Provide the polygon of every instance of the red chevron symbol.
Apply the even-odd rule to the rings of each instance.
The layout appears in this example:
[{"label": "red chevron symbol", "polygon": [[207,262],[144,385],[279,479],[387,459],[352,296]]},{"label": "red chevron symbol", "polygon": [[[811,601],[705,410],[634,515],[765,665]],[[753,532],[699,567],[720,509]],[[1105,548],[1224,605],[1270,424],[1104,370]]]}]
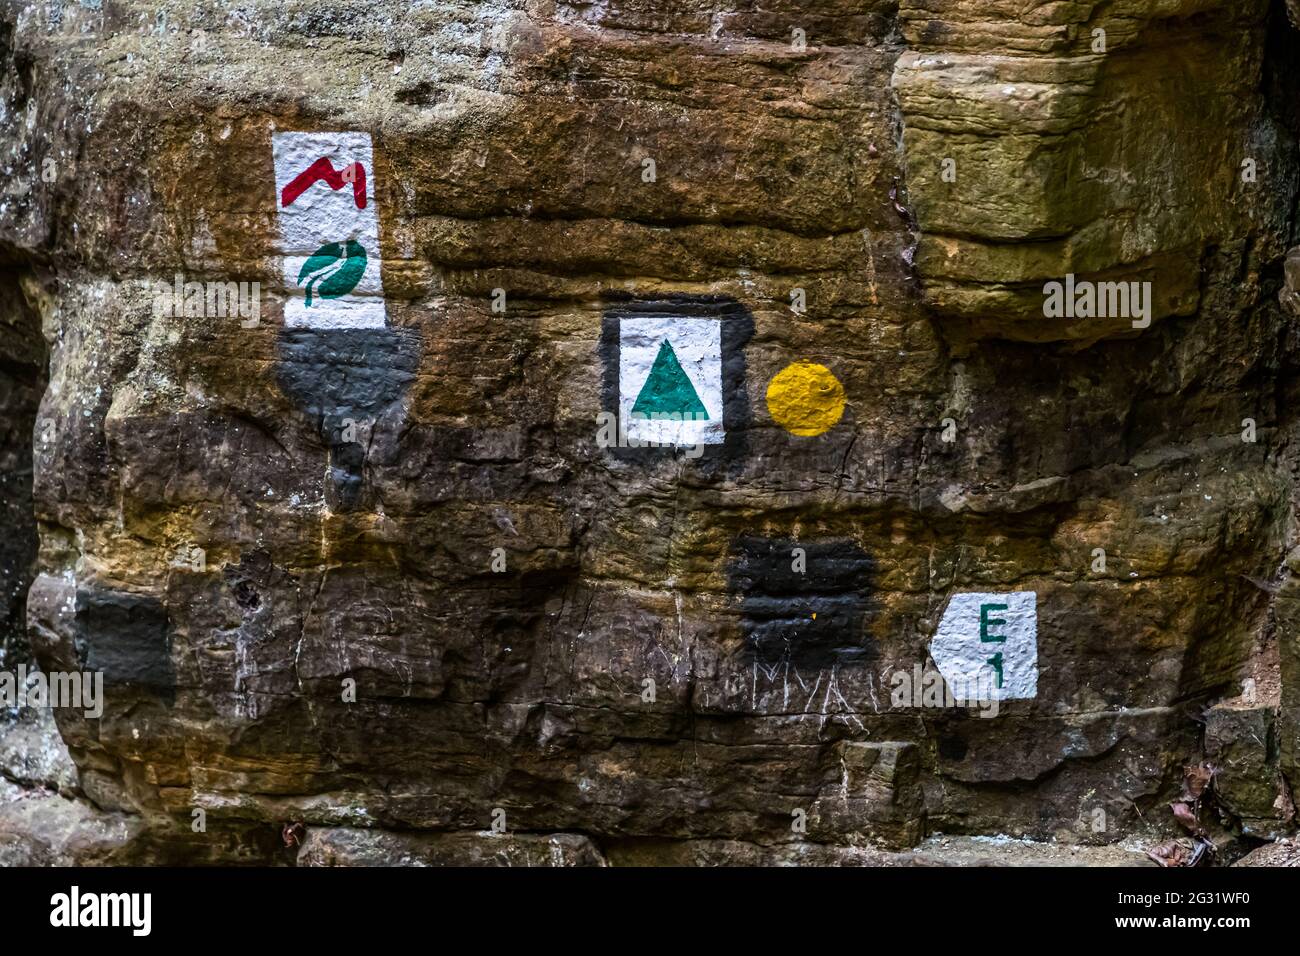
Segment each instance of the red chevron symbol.
[{"label": "red chevron symbol", "polygon": [[282,206],[286,207],[290,205],[304,192],[316,182],[323,181],[334,190],[338,190],[350,183],[353,187],[355,203],[358,209],[364,209],[366,205],[366,176],[364,168],[361,163],[352,163],[337,172],[327,157],[320,157],[290,181],[282,192]]}]

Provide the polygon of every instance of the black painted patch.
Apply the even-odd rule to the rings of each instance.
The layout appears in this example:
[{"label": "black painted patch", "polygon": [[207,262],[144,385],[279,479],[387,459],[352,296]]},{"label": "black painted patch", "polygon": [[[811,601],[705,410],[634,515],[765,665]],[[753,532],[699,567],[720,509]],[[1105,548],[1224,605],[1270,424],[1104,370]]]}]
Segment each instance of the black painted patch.
[{"label": "black painted patch", "polygon": [[[741,595],[742,626],[748,652],[761,663],[772,664],[788,661],[799,666],[820,667],[872,660],[879,654],[865,627],[872,605],[871,596],[874,561],[852,541],[807,542],[742,535],[735,544],[729,572],[730,588]],[[806,571],[801,573],[794,568],[794,548],[803,548]]]},{"label": "black painted patch", "polygon": [[105,687],[132,686],[163,697],[170,704],[174,698],[176,678],[171,655],[171,644],[166,611],[159,601],[151,597],[120,591],[95,588],[79,588],[76,595],[76,647],[84,669],[103,672]]},{"label": "black painted patch", "polygon": [[400,400],[414,379],[420,358],[419,333],[412,329],[339,329],[283,328],[280,333],[278,379],[284,393],[317,425],[323,441],[330,447],[331,507],[339,511],[353,510],[359,503],[363,479],[364,448],[345,434],[348,421],[355,423],[376,420],[388,407]]},{"label": "black painted patch", "polygon": [[625,319],[659,317],[713,318],[721,322],[721,360],[724,442],[706,446],[696,459],[685,458],[682,451],[666,447],[610,448],[601,450],[618,457],[638,461],[681,459],[687,461],[712,461],[742,458],[747,450],[747,435],[752,419],[746,384],[747,369],[744,349],[754,334],[754,320],[749,310],[733,299],[722,297],[681,296],[674,295],[654,300],[633,300],[611,304],[604,313],[598,351],[603,367],[601,398],[602,411],[617,416],[619,411],[620,322]]}]

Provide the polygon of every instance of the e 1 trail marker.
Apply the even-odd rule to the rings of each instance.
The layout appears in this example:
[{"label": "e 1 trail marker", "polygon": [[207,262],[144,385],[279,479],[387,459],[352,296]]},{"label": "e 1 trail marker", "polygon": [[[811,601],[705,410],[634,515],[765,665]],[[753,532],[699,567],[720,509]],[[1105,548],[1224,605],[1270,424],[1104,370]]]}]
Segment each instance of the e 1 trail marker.
[{"label": "e 1 trail marker", "polygon": [[285,325],[316,328],[383,328],[386,324],[377,210],[374,201],[373,151],[369,134],[357,132],[285,132],[272,134],[280,254],[283,258],[283,279],[288,294],[285,304]]},{"label": "e 1 trail marker", "polygon": [[1038,673],[1036,595],[1033,591],[1003,593],[965,593],[952,595],[930,646],[930,653],[946,682],[954,688],[977,686],[990,689],[993,700],[1036,698]]}]

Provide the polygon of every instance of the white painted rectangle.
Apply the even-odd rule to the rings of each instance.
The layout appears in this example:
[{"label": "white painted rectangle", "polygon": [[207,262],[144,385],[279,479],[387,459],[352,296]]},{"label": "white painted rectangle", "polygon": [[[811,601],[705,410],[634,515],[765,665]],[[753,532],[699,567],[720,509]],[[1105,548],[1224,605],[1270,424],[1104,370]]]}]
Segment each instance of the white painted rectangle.
[{"label": "white painted rectangle", "polygon": [[[725,440],[722,365],[721,322],[713,319],[664,316],[621,319],[619,329],[619,415],[629,439],[668,445],[722,444]],[[634,416],[633,409],[666,339],[709,417],[705,420],[657,420]]]},{"label": "white painted rectangle", "polygon": [[[1036,593],[1027,591],[999,593],[959,593],[952,596],[930,645],[930,654],[950,687],[987,687],[990,699],[1031,699],[1036,697],[1038,673]],[[999,654],[1002,676],[1001,687],[997,686],[997,669],[988,661]]]}]

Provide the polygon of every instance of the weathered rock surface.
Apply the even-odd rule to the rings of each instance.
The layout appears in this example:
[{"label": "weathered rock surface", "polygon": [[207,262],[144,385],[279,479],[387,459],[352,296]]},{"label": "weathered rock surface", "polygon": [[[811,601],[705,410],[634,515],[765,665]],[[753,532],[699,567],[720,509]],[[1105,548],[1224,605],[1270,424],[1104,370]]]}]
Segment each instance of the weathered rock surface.
[{"label": "weathered rock surface", "polygon": [[523,835],[482,833],[430,834],[405,834],[372,829],[329,828],[314,830],[307,836],[296,857],[298,866],[476,865],[525,866],[578,866],[605,865],[598,849],[590,839],[577,834]]},{"label": "weathered rock surface", "polygon": [[1252,851],[1234,864],[1236,866],[1250,867],[1255,866],[1280,867],[1289,867],[1300,866],[1300,848],[1293,839],[1288,839],[1266,844]]},{"label": "weathered rock surface", "polygon": [[[1180,833],[1169,810],[1190,761],[1222,760],[1219,806],[1239,837],[1290,833],[1300,777],[1300,619],[1295,608],[1295,316],[1300,50],[1284,4],[1252,0],[1133,0],[1071,3],[941,0],[749,4],[610,2],[145,4],[0,2],[0,465],[6,619],[27,618],[31,656],[47,671],[98,670],[106,683],[102,717],[59,708],[58,729],[78,770],[75,785],[12,780],[0,830],[13,860],[566,864],[945,862],[923,844],[929,834],[1039,841],[1041,861],[1141,859],[1132,842]],[[291,130],[370,134],[386,325],[345,330],[287,326],[272,135]],[[702,453],[600,447],[597,418],[620,394],[620,324],[649,316],[717,322],[726,440]],[[892,699],[896,678],[920,668],[953,593],[1036,593],[1037,691],[990,716]],[[842,384],[846,410],[822,435],[791,435],[768,413],[768,383],[792,361],[824,364]],[[1150,283],[1149,315],[1046,317],[1044,284],[1065,279]],[[160,314],[156,285],[183,282],[259,282],[260,317]]]}]

